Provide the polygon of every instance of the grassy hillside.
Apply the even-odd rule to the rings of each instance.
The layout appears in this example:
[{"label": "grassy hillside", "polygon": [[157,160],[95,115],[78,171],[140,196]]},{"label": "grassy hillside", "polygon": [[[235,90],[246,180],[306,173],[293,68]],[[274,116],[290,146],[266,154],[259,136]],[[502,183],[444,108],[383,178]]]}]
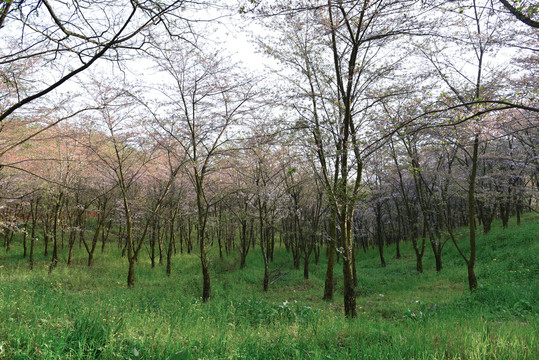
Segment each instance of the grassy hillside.
[{"label": "grassy hillside", "polygon": [[127,262],[111,242],[103,255],[97,249],[93,268],[87,268],[84,249],[78,249],[73,267],[67,267],[63,259],[52,274],[48,274],[48,260],[42,257],[42,243],[36,250],[36,267],[30,272],[20,244],[14,244],[10,252],[0,251],[0,359],[275,359],[539,359],[538,321],[539,277],[539,215],[528,215],[520,227],[513,224],[505,231],[496,223],[490,235],[478,237],[477,274],[480,288],[471,295],[467,289],[467,275],[465,265],[451,243],[447,243],[443,255],[443,270],[436,274],[434,259],[427,247],[424,262],[424,274],[417,274],[411,244],[402,244],[403,258],[399,260],[392,258],[395,248],[386,248],[387,268],[380,268],[376,249],[358,253],[358,319],[348,320],[343,318],[340,263],[336,267],[337,290],[334,302],[322,302],[326,262],[322,253],[319,265],[312,263],[310,280],[303,279],[303,271],[293,270],[291,257],[282,247],[276,251],[275,262],[271,264],[272,282],[268,294],[262,291],[263,266],[259,247],[250,253],[245,270],[239,270],[238,254],[221,260],[215,253],[212,258],[212,300],[205,304],[200,301],[202,282],[197,254],[174,256],[172,276],[167,279],[163,265],[151,270],[146,254],[142,253],[136,270],[135,289],[126,289]]}]

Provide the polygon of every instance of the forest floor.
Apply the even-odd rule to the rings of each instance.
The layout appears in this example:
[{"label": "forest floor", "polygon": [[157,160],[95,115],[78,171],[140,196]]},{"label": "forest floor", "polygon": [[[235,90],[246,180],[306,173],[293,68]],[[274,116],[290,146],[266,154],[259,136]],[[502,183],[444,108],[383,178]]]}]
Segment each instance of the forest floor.
[{"label": "forest floor", "polygon": [[[212,249],[212,300],[202,304],[200,261],[196,253],[174,256],[171,277],[166,277],[164,265],[150,267],[147,252],[142,251],[136,269],[135,289],[126,288],[127,258],[121,258],[117,246],[111,242],[103,254],[97,249],[93,268],[87,268],[85,250],[77,245],[75,263],[69,267],[65,264],[67,249],[61,250],[61,260],[52,274],[48,273],[49,259],[43,257],[43,244],[38,244],[34,271],[29,270],[27,259],[23,259],[20,240],[7,252],[0,249],[0,359],[368,359],[539,359],[539,215],[528,214],[519,227],[512,218],[509,228],[504,230],[497,222],[489,235],[479,235],[476,271],[480,287],[473,293],[468,292],[466,266],[450,241],[446,243],[443,254],[443,270],[437,274],[429,243],[425,251],[423,275],[416,272],[414,252],[410,243],[401,243],[402,259],[396,259],[394,245],[385,249],[387,268],[380,267],[377,249],[357,252],[358,286],[357,308],[359,317],[350,320],[343,317],[341,262],[335,265],[336,291],[335,300],[328,302],[322,300],[326,266],[324,249],[317,265],[312,255],[310,279],[304,279],[302,270],[294,270],[291,255],[283,248],[276,249],[269,293],[262,292],[263,265],[260,249],[256,248],[249,253],[246,268],[239,271],[239,254],[222,258]],[[466,232],[463,228],[461,242],[466,252]]]}]

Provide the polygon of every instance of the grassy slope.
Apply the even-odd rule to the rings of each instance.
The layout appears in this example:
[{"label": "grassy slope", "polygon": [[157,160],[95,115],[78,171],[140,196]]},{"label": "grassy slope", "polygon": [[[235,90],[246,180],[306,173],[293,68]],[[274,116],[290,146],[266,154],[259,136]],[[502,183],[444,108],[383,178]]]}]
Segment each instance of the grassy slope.
[{"label": "grassy slope", "polygon": [[451,243],[447,243],[443,254],[444,268],[439,275],[434,272],[434,259],[427,247],[424,262],[425,273],[419,276],[415,271],[415,260],[410,244],[402,244],[404,259],[393,259],[394,247],[386,248],[387,268],[380,268],[376,250],[358,254],[359,293],[358,302],[359,317],[354,320],[343,319],[340,263],[336,266],[337,288],[336,300],[328,303],[321,300],[326,265],[323,254],[319,265],[311,264],[311,279],[303,280],[303,273],[292,268],[290,255],[280,248],[271,267],[276,275],[267,295],[261,292],[263,269],[259,248],[249,254],[246,269],[240,272],[238,255],[221,260],[215,255],[212,262],[212,302],[201,304],[201,277],[197,255],[179,255],[174,258],[173,275],[167,279],[163,265],[151,270],[144,252],[136,269],[136,289],[126,290],[127,259],[121,259],[115,245],[111,244],[103,255],[97,249],[94,268],[87,268],[84,250],[78,250],[75,265],[69,268],[62,262],[51,275],[47,275],[48,261],[42,257],[42,248],[38,248],[37,264],[33,272],[28,269],[26,260],[21,259],[21,244],[15,244],[10,253],[0,253],[0,358],[15,359],[185,359],[196,358],[219,359],[235,358],[256,359],[535,359],[539,357],[538,325],[539,273],[539,216],[530,214],[519,228],[515,224],[503,231],[497,223],[489,235],[479,237],[477,272],[480,288],[471,295],[467,290],[465,265]]}]

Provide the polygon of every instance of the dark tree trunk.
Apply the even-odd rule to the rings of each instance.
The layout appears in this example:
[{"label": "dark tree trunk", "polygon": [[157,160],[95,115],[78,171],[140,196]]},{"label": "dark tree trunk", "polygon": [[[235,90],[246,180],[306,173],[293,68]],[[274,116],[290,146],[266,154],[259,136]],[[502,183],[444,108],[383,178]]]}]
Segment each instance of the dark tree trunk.
[{"label": "dark tree trunk", "polygon": [[441,271],[443,267],[442,266],[442,260],[441,253],[437,252],[436,251],[435,255],[436,271],[439,272]]},{"label": "dark tree trunk", "polygon": [[316,235],[312,235],[311,241],[313,241],[308,246],[308,248],[304,255],[304,279],[309,279],[309,263],[310,257],[312,253],[316,239]]},{"label": "dark tree trunk", "polygon": [[200,242],[201,260],[203,276],[203,291],[202,298],[203,302],[209,301],[211,297],[211,282],[210,275],[209,262],[207,256],[205,241],[202,238]]},{"label": "dark tree trunk", "polygon": [[27,239],[28,235],[26,231],[23,234],[23,258],[26,258],[27,256]]},{"label": "dark tree trunk", "polygon": [[510,214],[510,207],[508,202],[503,202],[503,200],[500,204],[500,214],[503,228],[505,229],[509,226],[508,225]]},{"label": "dark tree trunk", "polygon": [[134,288],[134,281],[135,275],[134,277],[135,264],[135,260],[132,256],[129,260],[128,270],[127,281],[128,288]]},{"label": "dark tree trunk", "polygon": [[88,260],[87,265],[88,267],[92,267],[94,263],[93,251],[88,254]]},{"label": "dark tree trunk", "polygon": [[35,204],[33,200],[30,204],[31,208],[32,224],[32,228],[30,238],[30,247],[29,260],[30,270],[33,270],[34,262],[34,250],[36,238],[35,237],[35,233],[37,222],[38,212],[38,208],[40,200],[38,197],[35,202]]},{"label": "dark tree trunk", "polygon": [[175,218],[173,217],[171,221],[170,228],[169,237],[169,241],[167,250],[166,263],[166,272],[167,276],[171,276],[171,260],[174,246],[173,246],[175,239],[175,235],[174,228]]},{"label": "dark tree trunk", "polygon": [[58,262],[58,235],[57,237],[58,231],[58,226],[60,211],[62,206],[63,200],[63,192],[60,192],[59,196],[55,205],[55,209],[53,221],[53,252],[51,260],[51,263],[49,267],[49,274],[55,268]]},{"label": "dark tree trunk", "polygon": [[381,264],[382,267],[386,267],[386,262],[384,256],[384,241],[382,231],[382,225],[381,220],[382,216],[381,209],[381,204],[377,203],[376,206],[376,234],[379,253]]},{"label": "dark tree trunk", "polygon": [[[251,240],[250,236],[252,236],[252,232],[249,236],[249,233],[247,225],[247,219],[241,219],[240,222],[241,225],[239,237],[240,235],[240,269],[244,269],[246,265],[246,257],[249,251]],[[252,227],[251,229],[251,233],[252,231]]]},{"label": "dark tree trunk", "polygon": [[44,242],[45,246],[44,251],[44,257],[47,257],[48,255],[48,248],[49,238],[48,231],[47,227],[45,227]]},{"label": "dark tree trunk", "polygon": [[336,212],[332,211],[331,218],[329,222],[329,237],[327,253],[328,255],[328,260],[326,274],[324,291],[323,300],[332,300],[334,295],[334,267],[336,247],[336,224],[335,213]]},{"label": "dark tree trunk", "polygon": [[269,261],[273,262],[273,256],[275,240],[274,237],[274,233],[273,228],[268,228],[267,231],[268,232],[266,242],[267,248],[267,252]]},{"label": "dark tree trunk", "polygon": [[468,275],[469,287],[470,291],[473,291],[478,288],[477,287],[478,285],[477,280],[474,269],[474,264],[472,263],[473,264],[468,264],[467,268],[468,270]]},{"label": "dark tree trunk", "polygon": [[439,272],[442,270],[442,247],[439,243],[440,239],[436,240],[434,236],[435,236],[429,228],[429,237],[434,256],[435,257],[436,271]]},{"label": "dark tree trunk", "polygon": [[24,224],[23,241],[23,258],[26,258],[27,256],[28,249],[27,248],[28,228],[28,223],[30,219],[31,215],[31,213],[28,213]]},{"label": "dark tree trunk", "polygon": [[71,230],[70,235],[68,242],[68,257],[67,264],[68,266],[72,265],[73,248],[76,240],[76,232],[73,230]]},{"label": "dark tree trunk", "polygon": [[29,262],[30,266],[30,270],[33,270],[34,262],[34,253],[35,239],[32,235],[30,242]]},{"label": "dark tree trunk", "polygon": [[470,184],[468,194],[469,235],[470,241],[470,257],[467,263],[468,267],[468,273],[469,287],[471,291],[475,290],[477,287],[477,280],[475,275],[474,268],[476,257],[476,245],[475,222],[474,224],[475,216],[474,208],[475,202],[475,186],[477,170],[478,155],[479,139],[479,135],[476,135],[474,141],[472,160],[472,168],[470,178]]},{"label": "dark tree trunk", "polygon": [[306,256],[304,260],[304,279],[309,279],[309,257]]},{"label": "dark tree trunk", "polygon": [[416,269],[418,272],[419,273],[423,273],[422,258],[422,256],[416,253]]},{"label": "dark tree trunk", "polygon": [[269,262],[268,257],[266,251],[266,247],[264,242],[268,240],[266,239],[265,238],[265,234],[263,220],[262,210],[260,210],[260,223],[261,227],[260,232],[260,242],[261,240],[260,246],[264,262],[264,270],[263,287],[263,291],[266,292],[269,290]]},{"label": "dark tree trunk", "polygon": [[344,293],[344,304],[345,316],[348,318],[353,318],[357,317],[356,308],[356,298],[353,271],[353,247],[351,230],[350,226],[351,222],[349,221],[347,212],[343,210],[343,214],[340,222],[341,226],[341,231],[340,231],[342,238],[341,242],[343,247],[343,271]]},{"label": "dark tree trunk", "polygon": [[155,268],[155,251],[157,232],[157,222],[155,218],[154,218],[152,222],[152,230],[150,242],[150,247],[151,253],[150,251],[151,269]]},{"label": "dark tree trunk", "polygon": [[112,220],[109,220],[105,228],[102,229],[102,240],[101,253],[104,253],[105,247],[106,244],[112,227]]}]

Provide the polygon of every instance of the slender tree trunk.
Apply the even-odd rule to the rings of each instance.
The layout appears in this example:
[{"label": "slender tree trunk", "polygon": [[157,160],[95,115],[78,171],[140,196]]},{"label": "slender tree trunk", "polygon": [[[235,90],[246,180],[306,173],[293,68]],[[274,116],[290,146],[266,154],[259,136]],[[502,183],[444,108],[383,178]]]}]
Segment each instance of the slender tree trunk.
[{"label": "slender tree trunk", "polygon": [[422,255],[417,251],[416,252],[416,269],[418,273],[423,273],[422,259]]},{"label": "slender tree trunk", "polygon": [[261,250],[264,262],[264,270],[263,287],[263,291],[266,292],[269,290],[269,262],[265,248],[265,244],[263,242],[265,241],[264,236],[261,231]]},{"label": "slender tree trunk", "polygon": [[33,270],[34,262],[34,251],[35,241],[36,241],[34,237],[32,235],[30,242],[29,262],[30,266],[30,270]]},{"label": "slender tree trunk", "polygon": [[49,274],[55,268],[58,262],[58,235],[57,237],[58,230],[58,226],[60,211],[62,206],[63,196],[63,192],[60,192],[59,196],[56,203],[55,208],[53,223],[53,252],[51,260],[51,263],[49,267]]},{"label": "slender tree trunk", "polygon": [[[49,232],[48,220],[47,218],[47,222],[44,227],[45,234],[44,235],[44,246],[45,244],[44,253],[44,257],[47,257],[48,255],[49,234]],[[47,217],[48,219],[48,216]]]},{"label": "slender tree trunk", "polygon": [[344,291],[344,304],[345,316],[349,318],[354,318],[357,316],[356,309],[356,300],[355,287],[353,273],[352,237],[351,230],[349,226],[350,222],[348,218],[347,209],[345,208],[341,217],[341,232],[343,248],[343,269]]},{"label": "slender tree trunk", "polygon": [[270,225],[271,227],[269,240],[268,245],[269,256],[269,260],[272,262],[274,261],[274,257],[275,239],[275,231],[273,225],[273,220],[272,223]]},{"label": "slender tree trunk", "polygon": [[332,210],[330,219],[329,224],[329,230],[328,253],[328,260],[326,274],[324,291],[323,300],[332,300],[334,295],[334,267],[336,247],[337,236],[336,231],[336,214],[334,210]]},{"label": "slender tree trunk", "polygon": [[247,256],[250,244],[250,239],[248,238],[247,229],[247,220],[242,218],[241,222],[240,239],[240,269],[244,269],[246,265],[246,256]]},{"label": "slender tree trunk", "polygon": [[26,231],[23,234],[23,258],[26,258],[27,256],[27,239],[28,235]]},{"label": "slender tree trunk", "polygon": [[316,242],[315,235],[312,235],[311,241],[313,241],[309,245],[304,255],[304,279],[309,279],[309,262],[310,256],[312,252],[314,245],[315,240]]},{"label": "slender tree trunk", "polygon": [[468,195],[468,206],[470,249],[470,257],[468,261],[468,273],[469,289],[472,291],[477,288],[477,281],[474,268],[476,257],[476,243],[475,222],[474,224],[475,216],[474,208],[475,204],[475,187],[477,168],[479,140],[479,136],[477,133],[474,140],[472,160],[472,168],[470,178],[470,183]]},{"label": "slender tree trunk", "polygon": [[[129,256],[128,254],[128,263],[129,261],[128,269],[127,282],[128,288],[134,288],[135,270],[135,259],[133,256]],[[129,253],[132,250],[128,250]]]},{"label": "slender tree trunk", "polygon": [[68,266],[72,265],[72,261],[73,249],[76,239],[76,232],[73,230],[71,230],[70,235],[68,242],[68,257],[67,264]]},{"label": "slender tree trunk", "polygon": [[155,268],[155,249],[156,243],[157,229],[156,231],[157,223],[155,217],[154,218],[152,222],[152,230],[150,243],[151,253],[150,252],[151,268]]},{"label": "slender tree trunk", "polygon": [[4,239],[4,244],[6,248],[6,252],[7,254],[10,250],[10,245],[14,235],[14,231],[8,230],[7,234],[5,234]]},{"label": "slender tree trunk", "polygon": [[[264,262],[264,268],[263,289],[266,293],[269,289],[269,261],[268,256],[266,251],[267,247],[265,242],[270,239],[266,239],[267,233],[265,230],[265,221],[264,221],[266,214],[266,206],[259,196],[257,200],[258,206],[258,210],[260,230],[260,246]],[[255,185],[259,185],[258,181]]]},{"label": "slender tree trunk", "polygon": [[88,260],[87,265],[88,267],[92,267],[94,263],[93,255],[94,255],[92,250],[91,252],[89,252],[88,256]]},{"label": "slender tree trunk", "polygon": [[167,276],[171,276],[171,261],[173,250],[173,244],[175,240],[174,227],[174,218],[173,218],[170,225],[169,241],[168,246],[166,260],[166,272]]},{"label": "slender tree trunk", "polygon": [[503,229],[504,229],[508,228],[508,224],[510,215],[510,207],[509,202],[502,200],[502,202],[500,204],[500,214],[502,221],[502,225]]},{"label": "slender tree trunk", "polygon": [[197,199],[198,221],[197,238],[199,242],[200,250],[200,255],[203,277],[203,291],[202,298],[203,302],[209,301],[211,297],[211,282],[209,264],[207,252],[205,233],[208,208],[204,204],[202,180],[198,175],[195,178],[196,183]]},{"label": "slender tree trunk", "polygon": [[27,215],[24,225],[23,240],[23,258],[26,258],[27,256],[28,249],[27,248],[28,228],[28,223],[30,219],[31,213]]},{"label": "slender tree trunk", "polygon": [[158,264],[161,266],[163,263],[163,240],[164,232],[163,232],[160,224],[158,222],[158,234],[157,238],[158,242],[159,258]]},{"label": "slender tree trunk", "polygon": [[377,242],[381,264],[382,267],[386,267],[386,262],[384,256],[384,241],[382,232],[382,228],[381,217],[382,217],[381,210],[381,204],[377,203],[379,204],[376,204],[376,232]]},{"label": "slender tree trunk", "polygon": [[400,243],[401,235],[402,237],[403,220],[401,216],[401,212],[397,201],[395,199],[395,207],[397,211],[397,224],[398,229],[396,237],[396,259],[401,259]]}]

